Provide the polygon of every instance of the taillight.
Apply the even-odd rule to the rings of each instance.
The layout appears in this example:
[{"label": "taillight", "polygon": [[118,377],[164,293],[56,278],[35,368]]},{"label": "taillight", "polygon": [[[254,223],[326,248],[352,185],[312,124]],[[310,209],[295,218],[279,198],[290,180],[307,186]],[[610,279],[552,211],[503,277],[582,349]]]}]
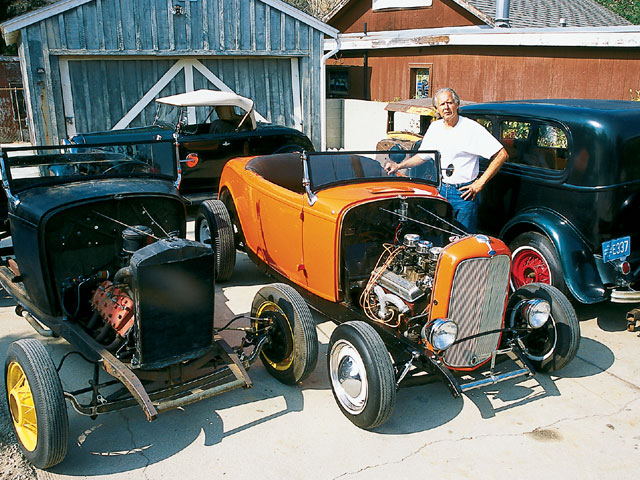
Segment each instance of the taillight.
[{"label": "taillight", "polygon": [[620,263],[619,268],[620,272],[624,275],[628,275],[630,273],[631,269],[630,265],[628,261],[624,261]]}]

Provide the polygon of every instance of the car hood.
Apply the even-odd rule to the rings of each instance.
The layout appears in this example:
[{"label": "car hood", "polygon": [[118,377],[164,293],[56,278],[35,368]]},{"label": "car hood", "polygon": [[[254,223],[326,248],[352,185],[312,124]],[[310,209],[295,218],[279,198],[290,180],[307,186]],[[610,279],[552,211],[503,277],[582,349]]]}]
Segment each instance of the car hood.
[{"label": "car hood", "polygon": [[162,179],[100,179],[100,180],[76,182],[50,186],[33,188],[20,193],[20,203],[13,209],[12,216],[17,217],[35,225],[39,223],[42,218],[50,212],[66,206],[75,205],[112,198],[119,198],[139,196],[158,197],[175,197],[176,201],[182,202],[177,191],[172,183]]}]

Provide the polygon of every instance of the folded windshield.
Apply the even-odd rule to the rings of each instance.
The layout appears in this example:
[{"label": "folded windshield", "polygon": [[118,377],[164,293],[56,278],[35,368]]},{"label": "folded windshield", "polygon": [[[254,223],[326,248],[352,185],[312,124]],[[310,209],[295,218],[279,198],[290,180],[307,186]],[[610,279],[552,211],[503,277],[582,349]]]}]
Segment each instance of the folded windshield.
[{"label": "folded windshield", "polygon": [[86,180],[94,178],[125,177],[162,178],[174,181],[177,177],[177,168],[174,147],[172,141],[154,141],[156,142],[93,145],[89,147],[80,147],[76,145],[44,146],[2,149],[2,165],[3,175],[14,194],[22,190],[47,184],[55,184]]},{"label": "folded windshield", "polygon": [[[418,152],[396,151],[341,152],[329,152],[307,153],[307,158],[311,188],[315,191],[337,184],[370,181],[378,182],[391,181],[407,181],[423,183],[433,186],[438,186],[440,181],[440,152],[423,150]],[[383,167],[389,162],[399,163],[406,158],[409,158],[419,152],[424,161],[414,168],[402,169],[393,174],[389,174]]]}]

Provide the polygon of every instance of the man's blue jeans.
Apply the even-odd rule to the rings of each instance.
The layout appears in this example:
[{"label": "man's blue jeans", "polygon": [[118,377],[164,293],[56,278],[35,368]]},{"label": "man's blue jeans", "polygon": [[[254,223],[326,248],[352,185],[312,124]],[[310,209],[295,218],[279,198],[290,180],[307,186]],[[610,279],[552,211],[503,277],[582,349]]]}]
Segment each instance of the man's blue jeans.
[{"label": "man's blue jeans", "polygon": [[440,194],[449,201],[453,208],[456,220],[462,225],[464,230],[469,233],[477,233],[478,203],[478,196],[473,200],[462,200],[460,188],[469,185],[474,182],[471,182],[459,184],[450,184],[442,183],[439,189]]}]

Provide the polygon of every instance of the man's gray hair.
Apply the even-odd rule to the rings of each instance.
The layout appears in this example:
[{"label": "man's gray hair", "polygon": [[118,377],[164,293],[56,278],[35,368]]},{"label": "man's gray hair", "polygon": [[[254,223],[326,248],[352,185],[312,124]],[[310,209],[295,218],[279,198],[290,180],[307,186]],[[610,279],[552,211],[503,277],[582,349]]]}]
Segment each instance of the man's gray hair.
[{"label": "man's gray hair", "polygon": [[433,105],[433,106],[437,108],[437,99],[440,94],[448,92],[452,94],[454,100],[457,105],[460,105],[460,99],[458,95],[452,88],[448,87],[444,87],[444,88],[439,89],[435,94],[432,101]]}]

